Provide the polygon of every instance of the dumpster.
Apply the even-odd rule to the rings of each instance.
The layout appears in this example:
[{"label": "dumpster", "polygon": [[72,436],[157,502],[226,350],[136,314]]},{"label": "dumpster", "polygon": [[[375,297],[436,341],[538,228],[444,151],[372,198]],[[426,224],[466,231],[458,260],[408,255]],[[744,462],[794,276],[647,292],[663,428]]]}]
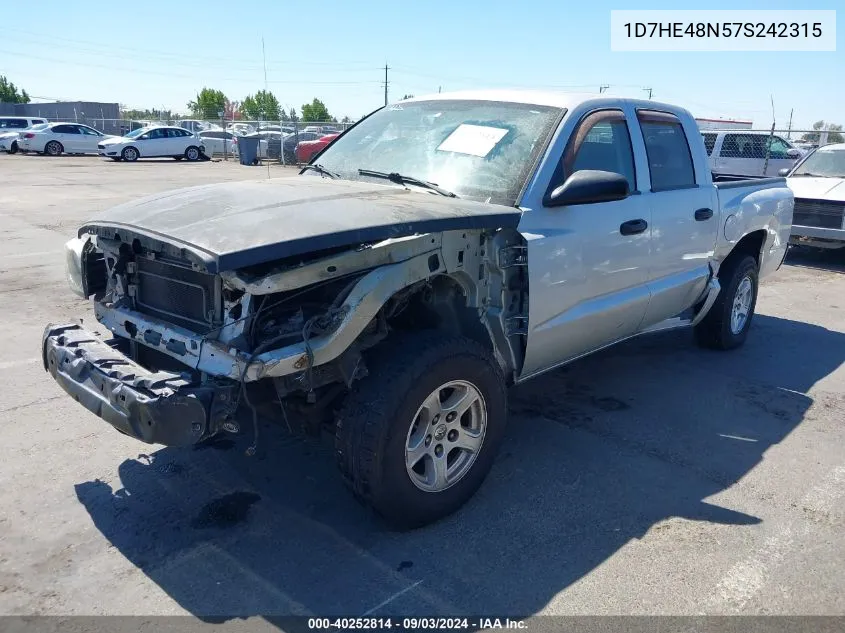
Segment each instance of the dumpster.
[{"label": "dumpster", "polygon": [[257,165],[260,163],[259,158],[259,145],[261,137],[257,134],[252,134],[238,137],[238,149],[240,164],[245,165]]}]

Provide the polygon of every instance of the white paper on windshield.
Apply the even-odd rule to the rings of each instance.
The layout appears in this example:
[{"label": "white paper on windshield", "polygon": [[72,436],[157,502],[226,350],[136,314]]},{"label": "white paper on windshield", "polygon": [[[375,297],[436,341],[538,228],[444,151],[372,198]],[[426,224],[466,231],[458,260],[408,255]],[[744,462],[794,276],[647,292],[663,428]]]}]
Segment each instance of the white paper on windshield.
[{"label": "white paper on windshield", "polygon": [[508,133],[507,129],[467,124],[462,124],[439,145],[438,150],[466,154],[481,157],[487,156],[490,152],[501,140]]}]

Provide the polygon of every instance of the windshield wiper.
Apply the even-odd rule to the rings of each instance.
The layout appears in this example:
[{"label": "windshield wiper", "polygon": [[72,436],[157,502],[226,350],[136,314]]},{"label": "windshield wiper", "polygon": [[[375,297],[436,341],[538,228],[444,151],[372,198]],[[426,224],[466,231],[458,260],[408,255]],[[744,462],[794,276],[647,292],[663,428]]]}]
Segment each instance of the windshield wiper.
[{"label": "windshield wiper", "polygon": [[430,190],[447,197],[458,197],[455,193],[441,188],[435,183],[425,181],[412,177],[402,175],[398,173],[390,173],[364,169],[358,169],[358,174],[364,176],[379,178],[383,178],[400,185],[410,184]]},{"label": "windshield wiper", "polygon": [[325,168],[319,164],[307,164],[302,167],[302,171],[311,170],[317,171],[319,173],[323,176],[327,176],[333,179],[341,178],[340,174],[329,170]]}]

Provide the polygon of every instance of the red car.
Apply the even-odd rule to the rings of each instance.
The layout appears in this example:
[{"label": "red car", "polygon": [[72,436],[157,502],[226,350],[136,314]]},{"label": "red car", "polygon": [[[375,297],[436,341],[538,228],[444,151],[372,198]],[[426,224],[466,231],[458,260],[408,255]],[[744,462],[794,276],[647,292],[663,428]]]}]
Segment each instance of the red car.
[{"label": "red car", "polygon": [[310,162],[311,158],[324,148],[336,138],[339,136],[339,133],[334,133],[328,134],[318,139],[309,141],[302,141],[297,144],[295,150],[295,154],[297,162],[302,163]]}]

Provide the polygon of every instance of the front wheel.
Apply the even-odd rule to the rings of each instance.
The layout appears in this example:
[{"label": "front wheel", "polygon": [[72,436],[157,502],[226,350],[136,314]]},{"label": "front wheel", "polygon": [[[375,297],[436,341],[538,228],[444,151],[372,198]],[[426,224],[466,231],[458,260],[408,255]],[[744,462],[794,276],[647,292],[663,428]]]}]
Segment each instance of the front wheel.
[{"label": "front wheel", "polygon": [[12,142],[8,151],[9,154],[16,154],[18,151],[18,146],[16,141]]},{"label": "front wheel", "polygon": [[137,149],[133,147],[127,147],[122,150],[121,155],[122,159],[127,162],[132,162],[136,161],[139,157],[139,153]]},{"label": "front wheel", "polygon": [[61,155],[64,151],[62,144],[57,141],[51,141],[46,144],[45,149],[45,153],[51,156],[57,156]]},{"label": "front wheel", "polygon": [[339,467],[354,494],[399,529],[411,529],[434,522],[454,512],[476,492],[489,472],[505,429],[507,414],[507,399],[504,375],[491,353],[475,341],[450,336],[440,332],[425,332],[404,337],[374,350],[368,361],[369,375],[358,383],[341,408],[337,418],[335,447]]},{"label": "front wheel", "polygon": [[701,346],[713,349],[727,350],[739,347],[745,342],[755,310],[759,284],[758,267],[755,258],[746,255],[728,259],[719,271],[719,278],[722,288],[716,300],[708,313],[695,329],[695,336]]},{"label": "front wheel", "polygon": [[184,157],[189,161],[193,162],[199,160],[200,156],[200,149],[194,146],[189,146],[185,151]]}]

